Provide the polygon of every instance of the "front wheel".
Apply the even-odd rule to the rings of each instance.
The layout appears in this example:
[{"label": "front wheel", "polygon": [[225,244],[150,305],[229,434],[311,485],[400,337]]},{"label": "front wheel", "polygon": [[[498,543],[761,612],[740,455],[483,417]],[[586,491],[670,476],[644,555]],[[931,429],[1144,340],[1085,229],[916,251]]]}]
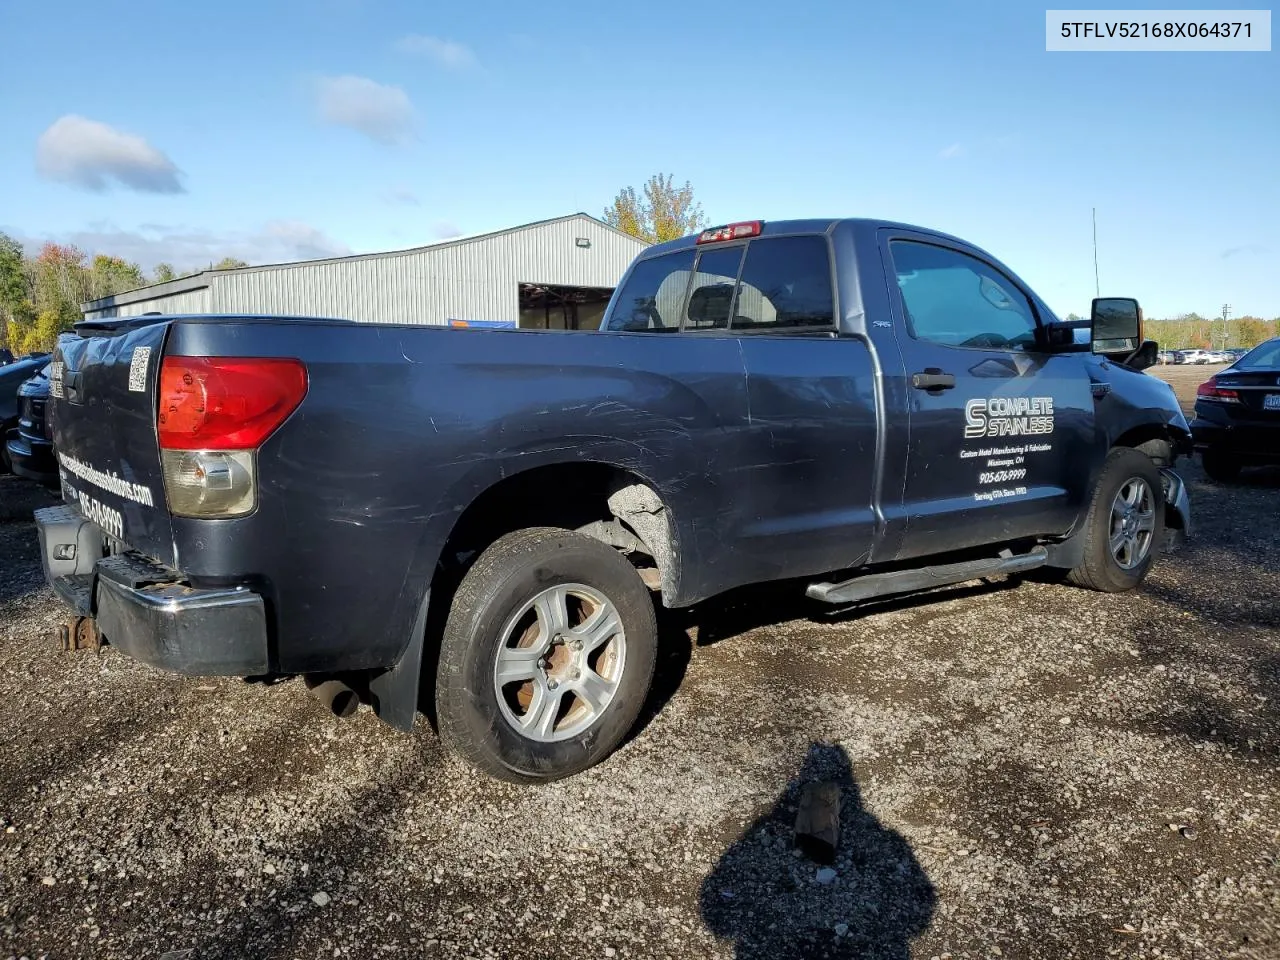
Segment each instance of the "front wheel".
[{"label": "front wheel", "polygon": [[1084,561],[1069,573],[1068,580],[1076,585],[1105,592],[1121,592],[1133,589],[1143,580],[1158,557],[1164,534],[1163,487],[1159,471],[1150,458],[1132,448],[1115,448],[1109,454],[1100,473],[1085,522]]},{"label": "front wheel", "polygon": [[652,598],[636,570],[615,549],[581,534],[558,528],[531,528],[503,536],[481,554],[456,591],[442,640],[436,683],[436,708],[441,736],[447,746],[478,769],[503,780],[526,783],[555,780],[585,770],[612,752],[635,723],[650,687],[656,658],[657,630]]}]

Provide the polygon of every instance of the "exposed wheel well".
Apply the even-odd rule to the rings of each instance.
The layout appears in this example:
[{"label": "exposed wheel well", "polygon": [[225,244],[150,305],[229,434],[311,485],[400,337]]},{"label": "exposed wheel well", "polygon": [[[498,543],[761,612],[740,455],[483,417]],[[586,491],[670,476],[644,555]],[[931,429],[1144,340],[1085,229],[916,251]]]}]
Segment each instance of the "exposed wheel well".
[{"label": "exposed wheel well", "polygon": [[479,553],[503,535],[519,529],[538,526],[565,527],[612,545],[634,560],[638,567],[655,567],[664,586],[674,574],[674,553],[668,512],[657,493],[635,474],[606,464],[576,463],[538,467],[503,479],[486,490],[460,515],[444,545],[433,583],[433,596],[438,596],[436,586],[444,586],[447,592]]},{"label": "exposed wheel well", "polygon": [[1176,456],[1177,446],[1167,427],[1157,424],[1146,424],[1133,428],[1114,440],[1113,447],[1129,447],[1144,453],[1159,467],[1167,467],[1172,465]]}]

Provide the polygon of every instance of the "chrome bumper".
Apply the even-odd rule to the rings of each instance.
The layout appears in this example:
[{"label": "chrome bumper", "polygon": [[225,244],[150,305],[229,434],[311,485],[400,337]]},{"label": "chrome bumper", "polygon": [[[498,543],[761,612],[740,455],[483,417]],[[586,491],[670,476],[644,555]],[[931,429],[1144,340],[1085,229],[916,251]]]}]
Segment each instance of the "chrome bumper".
[{"label": "chrome bumper", "polygon": [[193,588],[179,574],[136,554],[102,555],[103,533],[70,506],[58,506],[35,511],[45,576],[57,594],[81,616],[93,616],[105,641],[136,660],[165,670],[190,675],[254,676],[269,673],[268,638],[264,598],[245,587]]}]

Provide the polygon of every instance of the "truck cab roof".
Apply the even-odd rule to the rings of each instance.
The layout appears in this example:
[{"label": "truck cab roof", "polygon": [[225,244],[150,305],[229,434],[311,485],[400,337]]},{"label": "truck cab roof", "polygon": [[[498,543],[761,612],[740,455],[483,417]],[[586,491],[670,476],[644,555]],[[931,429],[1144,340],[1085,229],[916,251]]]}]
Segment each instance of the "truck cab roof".
[{"label": "truck cab roof", "polygon": [[[757,221],[762,225],[758,236],[765,237],[804,233],[826,233],[843,226],[857,230],[898,229],[929,235],[974,249],[981,249],[960,238],[934,229],[901,222],[871,218],[835,217]],[[700,234],[690,234],[673,240],[654,244],[640,254],[639,259],[645,259],[671,252],[696,246]]]}]

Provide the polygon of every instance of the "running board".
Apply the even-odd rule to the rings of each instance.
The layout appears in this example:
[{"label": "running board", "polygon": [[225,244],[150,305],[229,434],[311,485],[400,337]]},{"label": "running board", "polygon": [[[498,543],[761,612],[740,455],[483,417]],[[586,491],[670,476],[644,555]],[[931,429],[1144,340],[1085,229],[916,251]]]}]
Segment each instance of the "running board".
[{"label": "running board", "polygon": [[834,604],[852,603],[887,595],[913,592],[990,576],[1016,573],[1041,567],[1048,561],[1048,551],[1043,547],[1037,547],[1027,554],[1014,555],[1006,549],[997,557],[897,571],[867,574],[839,583],[814,583],[807,586],[806,595],[811,599]]}]

